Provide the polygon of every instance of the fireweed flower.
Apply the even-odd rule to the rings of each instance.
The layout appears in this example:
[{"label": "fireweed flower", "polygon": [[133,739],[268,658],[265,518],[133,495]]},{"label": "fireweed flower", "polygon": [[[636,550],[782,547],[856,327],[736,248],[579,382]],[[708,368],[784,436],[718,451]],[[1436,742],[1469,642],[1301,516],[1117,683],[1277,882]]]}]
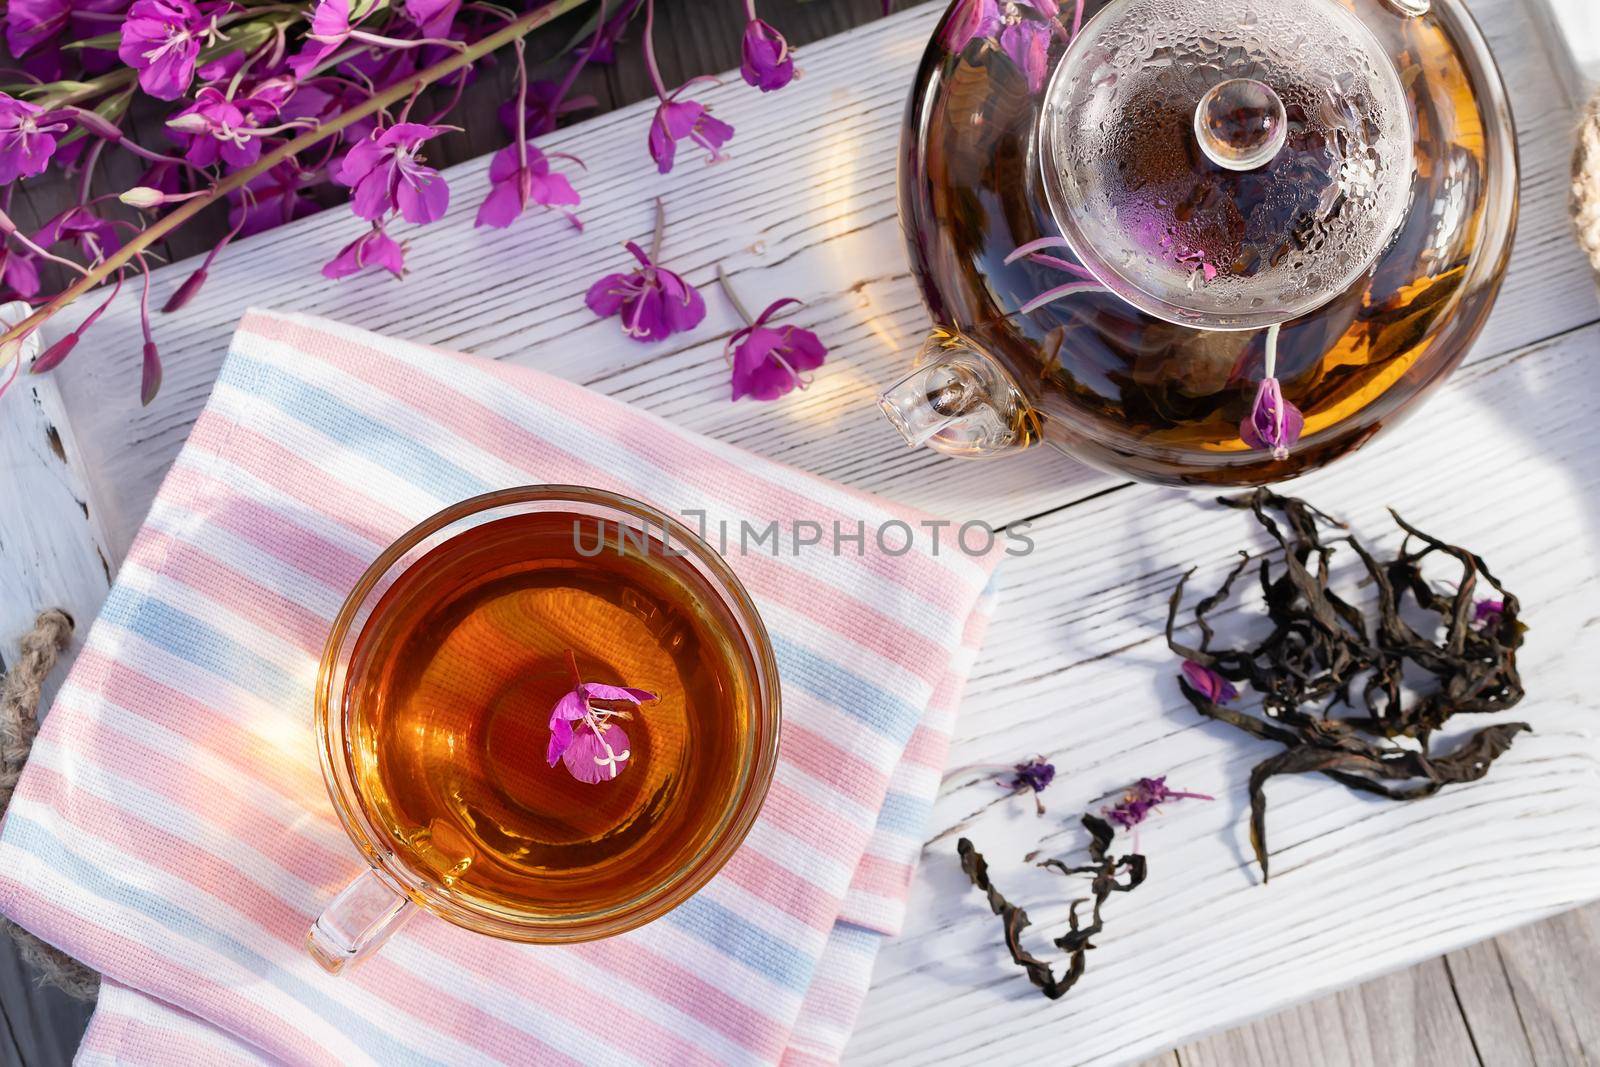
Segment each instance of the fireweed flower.
[{"label": "fireweed flower", "polygon": [[670,172],[675,162],[677,142],[686,139],[706,150],[712,163],[724,158],[721,150],[735,132],[731,125],[713,117],[706,106],[695,101],[677,99],[689,88],[699,83],[719,84],[716,79],[703,76],[690,79],[669,93],[662,78],[653,47],[654,0],[647,0],[644,51],[646,67],[660,101],[651,123],[648,138],[648,149],[661,174]]},{"label": "fireweed flower", "polygon": [[63,241],[73,241],[89,261],[97,262],[119,249],[122,243],[114,223],[95,215],[82,206],[75,206],[47,221],[34,236],[35,243],[46,248]]},{"label": "fireweed flower", "polygon": [[347,41],[351,32],[349,0],[320,0],[314,10],[306,42],[300,53],[290,59],[289,65],[297,77],[306,78],[315,67]]},{"label": "fireweed flower", "polygon": [[819,368],[826,359],[827,349],[813,332],[794,325],[769,326],[769,321],[780,310],[799,301],[791,298],[778,300],[770,305],[758,316],[752,318],[732,289],[726,274],[718,267],[719,281],[725,295],[746,324],[728,338],[723,352],[732,369],[732,400],[736,401],[746,396],[765,401],[775,400],[810,383],[804,372]]},{"label": "fireweed flower", "polygon": [[8,247],[0,247],[0,280],[8,295],[29,299],[37,295],[42,287],[36,257],[29,251]]},{"label": "fireweed flower", "polygon": [[260,127],[276,115],[279,102],[270,95],[229,98],[220,90],[207,85],[199,91],[193,104],[181,111],[166,124],[177,142],[184,147],[185,160],[197,167],[209,167],[220,161],[235,169],[242,169],[256,162],[261,153]]},{"label": "fireweed flower", "polygon": [[445,213],[449,202],[449,187],[437,170],[422,163],[418,153],[424,142],[450,128],[418,123],[402,122],[389,127],[375,130],[347,152],[334,177],[337,182],[353,189],[352,209],[358,217],[376,221],[392,210],[408,221],[419,224],[434,222]]},{"label": "fireweed flower", "polygon": [[586,305],[601,318],[619,315],[625,333],[637,342],[657,341],[695,327],[705,318],[706,308],[699,291],[677,274],[658,265],[665,220],[664,206],[658,198],[656,205],[656,226],[651,251],[648,255],[634,242],[626,242],[624,247],[639,261],[640,268],[631,272],[606,275],[593,284],[586,296]]},{"label": "fireweed flower", "polygon": [[327,278],[336,280],[359,273],[372,266],[380,267],[387,270],[397,278],[404,277],[404,246],[390,237],[379,222],[374,222],[370,230],[343,248],[334,259],[323,266],[322,273]]},{"label": "fireweed flower", "polygon": [[741,75],[748,84],[766,93],[788,85],[796,73],[793,54],[782,34],[756,15],[754,0],[747,0],[746,7],[749,19],[742,40]]},{"label": "fireweed flower", "polygon": [[631,710],[596,706],[596,702],[630,705],[634,709],[644,702],[658,700],[656,694],[642,689],[581,681],[573,654],[568,651],[568,662],[575,680],[575,687],[561,697],[549,714],[550,739],[546,751],[547,764],[553,768],[560,761],[576,780],[591,784],[614,779],[621,773],[631,756],[627,734],[612,720],[631,718]]},{"label": "fireweed flower", "polygon": [[55,38],[66,28],[73,7],[69,0],[9,0],[5,15],[5,33],[7,49],[13,57],[20,57],[42,44]]},{"label": "fireweed flower", "polygon": [[1181,666],[1183,676],[1193,688],[1213,704],[1227,704],[1238,697],[1238,691],[1236,687],[1215,670],[1194,661],[1185,659]]},{"label": "fireweed flower", "polygon": [[[519,158],[519,145],[512,144],[496,153],[490,168],[491,191],[480,207],[474,226],[508,227],[530,203],[559,210],[580,230],[582,225],[573,213],[562,209],[578,206],[581,199],[564,174],[551,170],[547,155],[531,144],[520,145],[524,158]],[[574,159],[563,154],[560,158]]]},{"label": "fireweed flower", "polygon": [[1304,418],[1298,408],[1283,396],[1281,386],[1276,376],[1276,363],[1280,326],[1275,324],[1267,329],[1265,371],[1259,386],[1250,412],[1240,425],[1240,437],[1249,448],[1270,451],[1274,460],[1284,461],[1300,438],[1304,427]]},{"label": "fireweed flower", "polygon": [[211,21],[191,0],[134,0],[122,25],[118,53],[122,61],[137,71],[140,86],[149,95],[162,100],[176,100],[186,92],[194,76],[195,64],[205,38],[211,27]]},{"label": "fireweed flower", "polygon": [[1473,612],[1473,625],[1481,629],[1492,629],[1498,626],[1505,610],[1505,602],[1501,599],[1485,598],[1475,601]]},{"label": "fireweed flower", "polygon": [[1166,784],[1166,777],[1142,778],[1122,794],[1121,799],[1114,805],[1102,808],[1100,814],[1123,830],[1132,829],[1144,821],[1152,811],[1162,803],[1183,799],[1214,800],[1211,796],[1195,792],[1170,790]]},{"label": "fireweed flower", "polygon": [[53,121],[37,106],[0,92],[0,185],[7,185],[19,179],[38,175],[46,169],[56,148],[57,140],[55,135],[68,129],[66,123]]}]

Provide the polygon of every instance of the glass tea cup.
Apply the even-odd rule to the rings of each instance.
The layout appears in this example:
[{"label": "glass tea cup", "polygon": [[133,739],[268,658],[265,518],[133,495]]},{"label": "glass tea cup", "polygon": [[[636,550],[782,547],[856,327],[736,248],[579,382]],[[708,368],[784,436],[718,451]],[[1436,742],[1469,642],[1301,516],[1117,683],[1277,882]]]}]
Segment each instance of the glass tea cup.
[{"label": "glass tea cup", "polygon": [[[688,899],[720,869],[748,833],[769,787],[776,761],[780,720],[777,671],[767,632],[747,592],[720,556],[683,525],[635,500],[597,489],[552,485],[497,491],[453,505],[406,533],[368,568],[337,615],[322,658],[314,702],[322,768],[334,810],[370,867],[331,901],[307,934],[309,954],[333,974],[373,950],[420,908],[468,930],[525,943],[570,943],[611,936],[643,925]],[[552,706],[581,681],[651,689],[657,699],[609,709],[629,742],[609,780],[581,781],[548,746]]]}]

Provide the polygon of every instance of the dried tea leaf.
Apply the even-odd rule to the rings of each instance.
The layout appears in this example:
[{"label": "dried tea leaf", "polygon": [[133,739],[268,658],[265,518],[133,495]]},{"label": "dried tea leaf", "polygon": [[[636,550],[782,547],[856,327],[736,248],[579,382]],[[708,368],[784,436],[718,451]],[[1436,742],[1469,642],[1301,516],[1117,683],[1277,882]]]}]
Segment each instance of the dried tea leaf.
[{"label": "dried tea leaf", "polygon": [[[1496,724],[1475,732],[1444,756],[1431,753],[1432,735],[1456,714],[1498,712],[1518,704],[1525,692],[1515,663],[1523,632],[1518,603],[1476,554],[1428,535],[1391,512],[1406,538],[1394,559],[1380,560],[1340,523],[1305,502],[1263,489],[1221,503],[1250,510],[1279,548],[1259,561],[1259,585],[1272,631],[1255,646],[1218,649],[1209,616],[1231,598],[1235,582],[1252,560],[1246,553],[1214,593],[1197,601],[1192,614],[1202,637],[1196,648],[1177,641],[1176,628],[1190,571],[1180,579],[1169,603],[1166,633],[1171,650],[1233,682],[1245,682],[1261,695],[1261,714],[1219,705],[1180,676],[1181,691],[1200,714],[1285,747],[1253,768],[1249,781],[1251,843],[1265,880],[1268,875],[1265,786],[1273,776],[1315,772],[1354,789],[1397,800],[1419,799],[1447,785],[1481,778],[1527,723]],[[1375,605],[1366,612],[1330,587],[1334,552],[1346,544],[1359,559],[1375,588]],[[1448,593],[1441,592],[1422,572],[1430,556],[1452,560],[1459,574]],[[1407,698],[1408,673],[1432,677],[1433,688]],[[1500,596],[1484,619],[1481,582]],[[1416,628],[1407,617],[1430,618],[1442,638]],[[1415,748],[1395,743],[1401,736],[1415,740]],[[1334,715],[1341,706],[1357,713]],[[1326,539],[1325,528],[1342,532]]]},{"label": "dried tea leaf", "polygon": [[1005,943],[1013,961],[1023,968],[1029,978],[1049,999],[1058,999],[1074,986],[1086,970],[1086,952],[1094,947],[1089,940],[1103,930],[1102,906],[1112,893],[1131,891],[1143,882],[1148,874],[1145,857],[1136,853],[1115,858],[1110,851],[1115,832],[1108,822],[1092,814],[1084,814],[1081,821],[1092,839],[1087,848],[1092,863],[1072,867],[1052,858],[1038,865],[1069,875],[1091,874],[1090,895],[1093,910],[1087,926],[1080,923],[1078,909],[1084,899],[1071,901],[1069,908],[1069,930],[1052,942],[1068,955],[1066,971],[1057,979],[1051,964],[1028,951],[1022,944],[1022,932],[1031,924],[1025,910],[1009,902],[990,881],[987,862],[966,837],[958,840],[957,849],[962,869],[974,886],[984,892],[992,912],[1002,919]]}]

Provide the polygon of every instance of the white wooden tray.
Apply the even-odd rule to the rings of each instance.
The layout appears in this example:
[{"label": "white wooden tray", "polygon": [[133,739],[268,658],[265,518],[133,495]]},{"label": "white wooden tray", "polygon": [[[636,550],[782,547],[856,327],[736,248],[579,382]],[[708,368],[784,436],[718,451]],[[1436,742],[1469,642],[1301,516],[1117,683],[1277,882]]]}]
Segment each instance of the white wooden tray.
[{"label": "white wooden tray", "polygon": [[[12,391],[0,409],[0,647],[11,647],[40,605],[62,604],[87,621],[206,396],[236,318],[248,304],[310,311],[415,340],[540,366],[750,449],[957,519],[1030,520],[1038,551],[1004,569],[1002,607],[968,693],[952,763],[1005,762],[1044,752],[1061,770],[1046,820],[984,783],[958,777],[937,806],[908,932],[884,953],[851,1053],[859,1063],[959,1062],[1039,1055],[1057,1064],[1129,1059],[1600,897],[1600,750],[1593,668],[1600,659],[1600,419],[1600,309],[1591,275],[1571,240],[1565,205],[1574,99],[1522,0],[1472,0],[1511,86],[1520,128],[1524,206],[1514,264],[1489,328],[1461,372],[1420,413],[1360,454],[1294,488],[1368,531],[1386,530],[1389,503],[1429,531],[1479,549],[1523,600],[1531,631],[1523,662],[1531,696],[1518,711],[1536,726],[1485,780],[1412,805],[1381,804],[1318,781],[1281,781],[1271,786],[1274,881],[1263,888],[1247,862],[1243,793],[1246,770],[1271,748],[1200,722],[1179,696],[1160,632],[1167,594],[1187,565],[1213,576],[1246,535],[1246,522],[1182,493],[1128,484],[1042,450],[988,464],[905,451],[870,401],[906,364],[927,322],[907,270],[895,210],[895,165],[903,98],[936,12],[927,5],[803,51],[804,79],[766,98],[734,82],[705,96],[739,129],[730,162],[708,168],[691,159],[659,180],[643,150],[648,108],[632,107],[553,136],[547,144],[584,157],[582,236],[556,217],[526,220],[507,232],[473,230],[470,220],[486,188],[486,159],[455,168],[449,217],[416,236],[406,282],[373,277],[328,284],[315,271],[361,228],[347,210],[334,209],[230,248],[191,307],[157,324],[168,376],[152,407],[138,407],[140,333],[131,287],[56,375]],[[954,837],[968,832],[988,854],[1003,885],[1042,835],[1067,844],[1077,812],[1140,775],[1165,773],[1220,800],[1176,807],[1140,832],[1153,869],[1148,886],[1114,903],[1088,978],[1062,1002],[1045,1003],[1004,959],[996,923],[954,866]],[[777,405],[729,404],[721,343],[736,319],[709,284],[720,261],[752,305],[791,295],[808,301],[797,320],[821,332],[834,354],[812,389]],[[705,286],[712,315],[692,338],[639,347],[583,308],[585,287],[624,258],[618,243],[647,233],[655,194],[669,202],[666,262]],[[182,264],[157,275],[156,304],[189,273]]]}]

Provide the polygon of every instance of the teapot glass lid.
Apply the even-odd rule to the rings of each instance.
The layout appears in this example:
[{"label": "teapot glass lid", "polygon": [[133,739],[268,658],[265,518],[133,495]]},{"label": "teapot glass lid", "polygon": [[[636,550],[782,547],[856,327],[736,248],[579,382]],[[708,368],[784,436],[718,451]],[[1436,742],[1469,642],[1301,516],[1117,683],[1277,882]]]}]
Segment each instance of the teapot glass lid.
[{"label": "teapot glass lid", "polygon": [[1054,220],[1081,260],[1103,285],[1142,311],[1172,322],[1204,329],[1257,329],[1307,314],[1347,289],[1370,268],[1405,218],[1413,177],[1413,138],[1407,100],[1393,64],[1370,31],[1336,0],[1112,0],[1075,38],[1051,78],[1040,122],[1041,171]]}]

